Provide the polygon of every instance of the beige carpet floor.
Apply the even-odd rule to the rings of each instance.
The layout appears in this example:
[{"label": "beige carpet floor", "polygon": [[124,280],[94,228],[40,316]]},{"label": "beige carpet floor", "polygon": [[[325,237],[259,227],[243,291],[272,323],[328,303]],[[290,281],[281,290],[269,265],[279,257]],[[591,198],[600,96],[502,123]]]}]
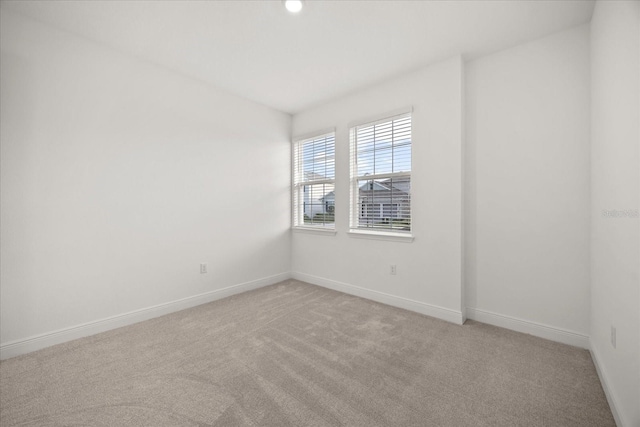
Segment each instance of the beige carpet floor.
[{"label": "beige carpet floor", "polygon": [[615,424],[588,351],[471,321],[461,326],[292,280],[126,327],[49,348],[0,362],[0,425],[5,426],[433,426],[615,426]]}]

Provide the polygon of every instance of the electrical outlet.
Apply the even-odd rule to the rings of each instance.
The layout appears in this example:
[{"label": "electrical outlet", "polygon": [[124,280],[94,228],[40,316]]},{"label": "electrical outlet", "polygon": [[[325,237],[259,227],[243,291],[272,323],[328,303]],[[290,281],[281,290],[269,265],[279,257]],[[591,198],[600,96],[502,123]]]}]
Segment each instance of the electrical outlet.
[{"label": "electrical outlet", "polygon": [[201,263],[200,266],[200,273],[202,274],[206,274],[207,272],[207,263]]},{"label": "electrical outlet", "polygon": [[616,349],[616,330],[615,326],[611,326],[611,343],[614,349],[615,347]]},{"label": "electrical outlet", "polygon": [[396,275],[396,265],[390,265],[390,274],[392,275]]}]

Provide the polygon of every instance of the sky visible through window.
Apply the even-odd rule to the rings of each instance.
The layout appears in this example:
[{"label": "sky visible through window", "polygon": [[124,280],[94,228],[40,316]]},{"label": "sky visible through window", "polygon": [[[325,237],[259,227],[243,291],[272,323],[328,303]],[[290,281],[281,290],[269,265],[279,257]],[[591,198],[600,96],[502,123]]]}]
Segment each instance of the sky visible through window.
[{"label": "sky visible through window", "polygon": [[356,133],[357,143],[357,175],[361,176],[403,172],[411,172],[411,116],[375,125],[369,125],[358,128]]},{"label": "sky visible through window", "polygon": [[333,135],[307,141],[302,144],[302,152],[304,180],[335,179],[335,147]]}]

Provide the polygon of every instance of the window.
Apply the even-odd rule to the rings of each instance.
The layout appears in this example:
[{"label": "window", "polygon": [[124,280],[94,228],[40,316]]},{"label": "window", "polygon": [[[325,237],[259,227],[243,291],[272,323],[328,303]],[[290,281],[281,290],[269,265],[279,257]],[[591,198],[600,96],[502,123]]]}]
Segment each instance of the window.
[{"label": "window", "polygon": [[411,112],[381,120],[352,127],[350,131],[351,155],[351,229],[375,231],[406,233],[411,231],[411,200],[410,196],[411,178]]},{"label": "window", "polygon": [[305,227],[334,228],[335,202],[335,133],[333,132],[309,138],[294,141],[293,152],[293,227]]}]

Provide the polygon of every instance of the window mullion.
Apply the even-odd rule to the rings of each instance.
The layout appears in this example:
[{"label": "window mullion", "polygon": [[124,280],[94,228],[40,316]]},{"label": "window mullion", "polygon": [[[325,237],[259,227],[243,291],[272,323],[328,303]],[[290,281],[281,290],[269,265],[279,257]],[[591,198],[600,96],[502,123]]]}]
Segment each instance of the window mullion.
[{"label": "window mullion", "polygon": [[391,178],[402,177],[410,177],[412,173],[408,172],[395,172],[397,173],[392,173],[364,175],[360,175],[355,178],[355,179],[360,180],[375,180]]}]

